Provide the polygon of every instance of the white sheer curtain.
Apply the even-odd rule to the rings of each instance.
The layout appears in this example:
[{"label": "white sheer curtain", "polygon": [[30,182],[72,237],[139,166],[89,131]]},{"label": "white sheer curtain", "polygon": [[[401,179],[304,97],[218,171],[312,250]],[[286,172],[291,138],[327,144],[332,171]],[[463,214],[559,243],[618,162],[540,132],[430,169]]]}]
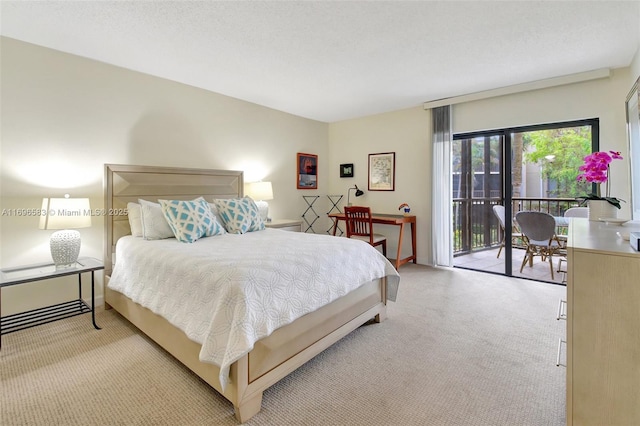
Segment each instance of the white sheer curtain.
[{"label": "white sheer curtain", "polygon": [[433,258],[431,263],[435,266],[453,266],[453,255],[452,238],[453,230],[452,197],[451,150],[451,140],[452,136],[451,125],[451,106],[448,105],[432,109],[433,148],[432,209],[432,250]]}]

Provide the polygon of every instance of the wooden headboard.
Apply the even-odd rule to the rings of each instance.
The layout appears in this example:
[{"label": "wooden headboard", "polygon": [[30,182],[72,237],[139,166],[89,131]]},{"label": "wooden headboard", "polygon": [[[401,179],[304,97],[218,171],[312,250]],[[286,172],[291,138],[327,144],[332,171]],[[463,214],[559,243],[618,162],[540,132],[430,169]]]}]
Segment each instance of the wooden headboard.
[{"label": "wooden headboard", "polygon": [[142,199],[155,202],[159,199],[176,199],[187,200],[203,196],[209,203],[215,198],[231,198],[243,196],[243,171],[199,169],[167,167],[105,164],[104,186],[105,226],[105,247],[104,254],[105,274],[110,275],[112,270],[114,249],[119,238],[131,233],[126,210],[128,203]]}]

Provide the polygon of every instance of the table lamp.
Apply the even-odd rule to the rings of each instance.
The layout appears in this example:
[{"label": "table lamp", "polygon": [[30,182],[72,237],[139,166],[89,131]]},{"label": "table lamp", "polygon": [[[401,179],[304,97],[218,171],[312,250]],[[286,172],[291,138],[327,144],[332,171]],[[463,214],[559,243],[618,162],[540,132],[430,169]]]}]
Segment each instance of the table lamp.
[{"label": "table lamp", "polygon": [[56,268],[71,267],[76,261],[79,254],[81,243],[80,233],[74,229],[81,228],[91,227],[91,215],[89,198],[70,198],[67,193],[64,198],[43,198],[42,209],[43,212],[40,218],[39,228],[49,230],[58,230],[51,235],[50,242],[50,247],[52,258]]},{"label": "table lamp", "polygon": [[364,194],[365,193],[356,186],[358,185],[354,185],[354,187],[348,189],[348,199],[347,206],[351,206],[352,205],[350,202],[350,192],[355,189],[355,197],[358,197]]},{"label": "table lamp", "polygon": [[255,202],[257,206],[261,216],[264,221],[269,222],[272,220],[268,216],[268,205],[267,200],[273,200],[273,191],[271,182],[253,182],[248,184],[247,189],[247,195],[252,198]]}]

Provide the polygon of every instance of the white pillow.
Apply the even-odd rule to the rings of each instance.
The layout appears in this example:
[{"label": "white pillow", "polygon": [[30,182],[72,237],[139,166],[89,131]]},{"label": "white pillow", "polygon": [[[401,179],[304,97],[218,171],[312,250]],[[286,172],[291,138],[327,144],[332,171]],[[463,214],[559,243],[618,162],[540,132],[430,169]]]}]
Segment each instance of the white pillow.
[{"label": "white pillow", "polygon": [[224,224],[224,222],[220,216],[218,212],[217,206],[213,203],[209,203],[209,206],[213,214],[216,218],[219,224]]},{"label": "white pillow", "polygon": [[227,232],[235,234],[242,234],[249,232],[264,230],[265,226],[255,202],[248,196],[243,198],[219,199],[213,199],[219,215]]},{"label": "white pillow", "polygon": [[147,240],[155,240],[160,239],[173,238],[174,234],[163,213],[160,204],[151,202],[139,198],[139,203],[141,207],[142,233],[143,238]]},{"label": "white pillow", "polygon": [[192,201],[176,200],[159,200],[164,215],[176,238],[181,242],[192,243],[203,237],[218,235],[225,233],[223,226],[217,220],[207,202],[201,197]]},{"label": "white pillow", "polygon": [[127,205],[127,213],[131,231],[131,235],[135,237],[139,237],[143,236],[143,231],[141,213],[141,206],[137,203],[129,202]]}]

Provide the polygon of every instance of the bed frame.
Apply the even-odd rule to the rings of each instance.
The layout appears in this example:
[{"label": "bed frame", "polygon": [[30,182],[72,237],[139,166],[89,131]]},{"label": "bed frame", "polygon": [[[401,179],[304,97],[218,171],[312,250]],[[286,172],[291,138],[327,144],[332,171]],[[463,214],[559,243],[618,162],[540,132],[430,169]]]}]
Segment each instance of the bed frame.
[{"label": "bed frame", "polygon": [[108,288],[107,284],[116,261],[115,245],[120,237],[130,234],[128,219],[124,212],[128,202],[136,202],[139,198],[155,202],[158,198],[171,199],[192,199],[203,195],[209,202],[214,198],[229,198],[243,196],[243,173],[239,171],[228,171],[201,169],[106,164],[104,180],[105,210],[110,213],[105,218],[105,280],[104,293],[106,309],[114,309],[214,388],[233,404],[237,420],[243,423],[260,411],[263,391],[333,344],[352,331],[371,319],[381,323],[386,317],[387,288],[385,279],[372,281],[326,306],[302,317],[257,342],[251,352],[232,364],[230,371],[230,382],[223,391],[218,378],[220,370],[217,366],[199,361],[200,345],[188,339],[184,333],[164,319],[118,292]]}]

